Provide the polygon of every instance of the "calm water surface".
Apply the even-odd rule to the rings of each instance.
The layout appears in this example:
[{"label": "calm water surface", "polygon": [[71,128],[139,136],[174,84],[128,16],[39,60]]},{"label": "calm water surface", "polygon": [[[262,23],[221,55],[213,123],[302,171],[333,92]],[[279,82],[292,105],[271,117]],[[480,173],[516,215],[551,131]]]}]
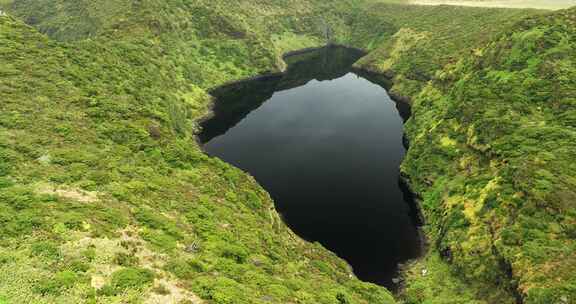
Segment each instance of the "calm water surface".
[{"label": "calm water surface", "polygon": [[342,48],[328,48],[290,57],[287,75],[251,81],[220,88],[213,93],[217,99],[214,118],[204,123],[204,130],[200,137],[206,151],[250,173],[270,193],[285,221],[297,234],[309,241],[317,241],[349,262],[358,278],[394,289],[393,278],[397,276],[398,264],[418,256],[421,247],[413,203],[409,194],[399,181],[399,167],[405,153],[403,142],[403,118],[400,113],[406,114],[406,105],[396,104],[382,87],[350,72],[351,65],[361,56],[358,52]]}]

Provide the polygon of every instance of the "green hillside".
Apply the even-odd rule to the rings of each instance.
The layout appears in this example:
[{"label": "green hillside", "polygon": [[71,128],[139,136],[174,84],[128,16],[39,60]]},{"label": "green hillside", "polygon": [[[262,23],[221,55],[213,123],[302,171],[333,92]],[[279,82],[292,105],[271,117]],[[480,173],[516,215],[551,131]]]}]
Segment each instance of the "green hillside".
[{"label": "green hillside", "polygon": [[[506,288],[522,303],[574,303],[576,291],[576,215],[575,211],[576,183],[574,178],[576,153],[576,102],[576,8],[545,16],[525,19],[470,56],[444,69],[414,100],[414,114],[408,125],[411,148],[402,168],[415,188],[423,197],[423,208],[429,223],[427,232],[436,249],[467,280],[473,282],[491,282]],[[434,297],[435,287],[427,282],[419,282],[418,274],[412,273],[415,277],[408,290],[413,302],[418,303],[418,298]],[[505,303],[501,297],[492,302]],[[431,256],[430,261],[433,268],[435,258]]]},{"label": "green hillside", "polygon": [[436,72],[447,64],[455,62],[463,56],[467,55],[474,49],[487,42],[503,29],[524,17],[543,12],[534,10],[523,10],[461,7],[455,6],[404,6],[380,3],[368,5],[364,10],[362,14],[371,15],[383,20],[387,20],[395,25],[395,30],[392,35],[386,35],[379,40],[370,41],[368,48],[373,50],[356,64],[358,68],[382,75],[391,80],[391,93],[405,98],[409,98],[418,94],[426,83],[434,77]]},{"label": "green hillside", "polygon": [[[265,69],[275,69],[276,52],[259,47],[257,34],[243,39],[225,38],[212,49],[201,44],[217,37],[187,40],[200,34],[193,32],[170,32],[164,36],[154,34],[149,28],[141,29],[142,35],[107,33],[97,39],[66,43],[55,42],[12,17],[0,17],[1,91],[1,203],[0,297],[9,303],[124,303],[156,298],[161,302],[200,298],[217,303],[284,303],[292,301],[303,303],[393,303],[386,289],[354,279],[348,265],[318,245],[306,243],[289,231],[279,218],[268,195],[249,176],[217,159],[210,158],[201,152],[193,136],[196,120],[206,114],[210,100],[197,77],[213,85]],[[219,52],[235,55],[240,60],[217,63]],[[176,54],[187,46],[198,44],[186,54]]]},{"label": "green hillside", "polygon": [[[0,303],[337,303],[513,303],[515,295],[530,303],[575,302],[574,237],[574,154],[574,10],[547,15],[535,10],[410,6],[372,1],[268,0],[136,0],[0,0],[0,9],[10,16],[0,16],[0,297]],[[322,247],[302,241],[283,224],[268,194],[248,174],[202,152],[195,139],[199,120],[209,114],[211,99],[207,90],[236,79],[284,70],[283,52],[324,45],[328,31],[330,42],[359,47],[371,52],[356,65],[391,82],[393,94],[414,99],[414,114],[407,127],[412,146],[402,168],[422,200],[431,247],[429,255],[406,270],[406,291],[395,300],[384,288],[355,279],[349,265]]]}]

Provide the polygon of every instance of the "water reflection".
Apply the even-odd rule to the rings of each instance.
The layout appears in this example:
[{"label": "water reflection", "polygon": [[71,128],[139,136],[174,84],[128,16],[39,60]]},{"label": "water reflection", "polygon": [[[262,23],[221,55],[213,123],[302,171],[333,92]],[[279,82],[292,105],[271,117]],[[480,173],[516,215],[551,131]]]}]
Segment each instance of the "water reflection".
[{"label": "water reflection", "polygon": [[399,180],[399,166],[406,151],[403,142],[403,123],[410,113],[407,105],[394,103],[381,86],[370,81],[367,75],[360,76],[351,72],[351,65],[363,55],[359,51],[332,47],[287,58],[289,69],[285,75],[267,77],[219,88],[212,93],[217,99],[214,117],[203,124],[203,132],[199,137],[206,151],[252,174],[274,198],[278,210],[292,229],[305,239],[319,242],[349,262],[358,278],[395,289],[393,279],[398,273],[398,264],[419,256],[421,245],[418,229],[419,222],[410,193]]}]

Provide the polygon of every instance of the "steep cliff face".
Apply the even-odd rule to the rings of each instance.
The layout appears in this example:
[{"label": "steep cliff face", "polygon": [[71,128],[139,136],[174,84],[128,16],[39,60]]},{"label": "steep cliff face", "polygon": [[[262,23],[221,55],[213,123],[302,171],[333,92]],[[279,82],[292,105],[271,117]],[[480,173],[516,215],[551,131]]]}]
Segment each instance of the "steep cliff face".
[{"label": "steep cliff face", "polygon": [[[414,100],[413,115],[406,128],[412,145],[402,169],[409,177],[417,192],[421,193],[433,252],[437,252],[469,282],[492,284],[492,289],[503,288],[511,295],[509,302],[538,303],[574,303],[576,299],[576,237],[574,233],[576,225],[576,181],[575,177],[576,141],[576,8],[520,21],[484,47],[476,49],[473,54],[444,69]],[[412,272],[408,293],[412,299],[428,288],[420,274]],[[489,292],[483,292],[485,299],[490,299]],[[425,269],[425,263],[415,268]],[[434,264],[435,257],[430,257],[430,263]]]}]

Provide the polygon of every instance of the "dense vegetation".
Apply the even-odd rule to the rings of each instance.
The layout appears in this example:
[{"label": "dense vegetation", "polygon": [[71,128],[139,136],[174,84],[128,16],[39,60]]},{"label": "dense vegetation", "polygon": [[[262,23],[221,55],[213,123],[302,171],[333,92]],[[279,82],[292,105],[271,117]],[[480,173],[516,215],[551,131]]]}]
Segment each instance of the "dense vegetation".
[{"label": "dense vegetation", "polygon": [[498,32],[522,18],[541,12],[534,10],[494,9],[486,8],[475,8],[452,6],[434,6],[430,7],[414,6],[403,6],[381,3],[368,5],[361,13],[373,18],[385,20],[395,25],[392,35],[386,33],[378,40],[371,41],[368,46],[371,52],[355,65],[364,70],[383,75],[393,81],[390,92],[398,97],[409,98],[419,93],[427,82],[433,78],[436,72],[449,63],[453,63],[476,48],[490,40]]},{"label": "dense vegetation", "polygon": [[[541,11],[407,6],[368,1],[277,0],[193,0],[88,1],[82,0],[0,0],[0,7],[12,16],[0,16],[0,253],[0,303],[110,303],[139,302],[228,303],[395,303],[386,289],[354,279],[348,265],[319,245],[303,242],[283,225],[268,195],[247,174],[201,152],[194,137],[199,119],[207,114],[212,99],[205,91],[235,79],[285,69],[282,52],[325,44],[326,33],[332,41],[373,51],[356,66],[394,79],[393,93],[414,98],[415,115],[407,127],[413,144],[403,169],[422,198],[432,245],[429,256],[407,269],[407,286],[403,299],[409,303],[475,303],[513,302],[515,294],[530,303],[570,303],[574,298],[574,225],[574,153],[574,10],[516,22]],[[495,38],[486,48],[479,47]]]},{"label": "dense vegetation", "polygon": [[[244,15],[222,16],[218,6],[185,1],[157,2],[108,1],[97,3],[90,1],[52,1],[58,15],[35,16],[51,5],[44,1],[22,1],[7,9],[16,14],[33,16],[34,24],[54,37],[68,42],[57,42],[12,17],[0,16],[0,135],[0,205],[0,300],[7,303],[158,302],[204,299],[216,303],[393,303],[386,289],[354,279],[348,265],[320,246],[302,241],[286,228],[276,213],[268,195],[245,173],[202,153],[194,139],[195,121],[207,113],[210,99],[204,89],[234,79],[281,67],[272,37],[291,45],[279,35],[273,37],[239,20]],[[254,14],[264,15],[286,10],[272,5],[258,5]],[[101,5],[123,16],[115,16],[112,23],[100,21]]]},{"label": "dense vegetation", "polygon": [[[437,251],[470,282],[494,284],[483,294],[493,303],[574,303],[576,299],[576,212],[576,181],[574,177],[576,152],[576,8],[545,16],[528,18],[514,25],[485,47],[475,50],[473,54],[443,70],[415,99],[413,117],[407,125],[412,147],[402,167],[417,191],[423,195],[423,206],[429,223],[427,232]],[[418,303],[423,298],[433,298],[437,291],[422,286],[418,279],[411,281],[408,292],[412,302]],[[495,291],[499,286],[515,298],[508,299]],[[437,258],[432,256],[428,259],[434,268]]]}]

